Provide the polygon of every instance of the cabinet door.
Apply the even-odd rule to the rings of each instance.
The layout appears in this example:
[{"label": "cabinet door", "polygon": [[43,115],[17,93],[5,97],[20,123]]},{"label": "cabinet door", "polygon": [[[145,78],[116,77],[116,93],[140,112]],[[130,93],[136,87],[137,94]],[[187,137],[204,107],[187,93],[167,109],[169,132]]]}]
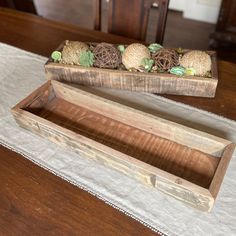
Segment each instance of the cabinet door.
[{"label": "cabinet door", "polygon": [[236,0],[222,0],[222,3],[218,21],[216,29],[218,31],[225,31],[231,33],[236,33]]}]

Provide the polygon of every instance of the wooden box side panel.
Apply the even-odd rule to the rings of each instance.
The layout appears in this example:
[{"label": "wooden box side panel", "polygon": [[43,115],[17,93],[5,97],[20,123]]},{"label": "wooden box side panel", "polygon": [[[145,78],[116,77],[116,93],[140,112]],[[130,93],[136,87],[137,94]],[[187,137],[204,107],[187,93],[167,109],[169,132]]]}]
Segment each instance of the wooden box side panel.
[{"label": "wooden box side panel", "polygon": [[230,143],[225,149],[219,163],[213,178],[210,186],[209,190],[214,198],[216,198],[218,193],[224,177],[228,166],[236,146],[234,143]]},{"label": "wooden box side panel", "polygon": [[161,118],[151,115],[111,101],[76,88],[60,83],[56,81],[51,81],[55,91],[56,96],[66,100],[74,104],[82,106],[102,115],[106,114],[106,116],[119,121],[128,125],[133,126],[145,131],[173,141],[209,154],[217,156],[221,156],[224,149],[230,142],[228,141],[200,131],[195,130]]},{"label": "wooden box side panel", "polygon": [[214,79],[218,81],[218,75],[217,60],[217,56],[216,51],[207,51],[208,53],[211,57],[212,62],[211,71],[212,75],[212,79]]},{"label": "wooden box side panel", "polygon": [[95,68],[86,68],[78,66],[63,65],[50,62],[45,65],[46,76],[48,79],[52,79],[60,81],[65,81],[79,84],[89,86],[105,87],[109,88],[134,91],[156,93],[163,94],[167,94],[186,95],[191,96],[214,97],[218,80],[217,79],[199,78],[201,77],[195,78],[189,77],[181,78],[174,75],[166,74],[155,74],[151,75],[146,73],[133,73],[125,71],[124,72],[120,71],[103,69]]},{"label": "wooden box side panel", "polygon": [[55,92],[54,94],[53,88],[51,84],[51,81],[48,81],[45,83],[29,95],[28,96],[13,107],[12,110],[16,110],[21,108],[34,107],[34,109],[39,109],[55,97]]},{"label": "wooden box side panel", "polygon": [[154,187],[165,193],[170,195],[186,204],[203,211],[210,211],[214,203],[214,199],[208,190],[166,172],[134,159],[131,157],[100,144],[92,140],[87,140],[86,138],[72,132],[56,125],[48,121],[22,110],[12,110],[13,114],[16,121],[20,126],[46,138],[60,145],[71,149],[78,153],[90,158],[94,159],[102,163],[127,175],[131,176],[147,185]]}]

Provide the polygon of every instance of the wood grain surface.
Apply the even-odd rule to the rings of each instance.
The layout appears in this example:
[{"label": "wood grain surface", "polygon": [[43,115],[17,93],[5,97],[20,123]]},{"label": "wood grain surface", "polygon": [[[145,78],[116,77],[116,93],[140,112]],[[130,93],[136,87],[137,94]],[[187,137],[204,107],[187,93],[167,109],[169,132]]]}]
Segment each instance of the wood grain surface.
[{"label": "wood grain surface", "polygon": [[[70,40],[78,40],[90,42],[100,42],[102,41],[114,43],[121,43],[128,44],[134,42],[132,39],[122,37],[85,29],[67,24],[44,19],[34,15],[26,14],[0,8],[0,41],[44,56],[49,57],[52,51],[63,41],[67,39]],[[223,61],[218,61],[219,75],[219,79],[215,99],[172,95],[165,95],[164,97],[190,105],[231,119],[236,120],[236,98],[235,100],[236,92],[236,82],[235,78],[236,72],[236,68],[235,64]]]},{"label": "wood grain surface", "polygon": [[152,236],[157,234],[148,228],[129,217],[88,193],[74,186],[25,159],[22,156],[2,147],[0,153],[0,235],[82,235],[97,235],[106,236],[117,235],[132,236],[143,235]]},{"label": "wood grain surface", "polygon": [[106,117],[106,114],[101,115],[90,110],[73,104],[59,98],[55,98],[49,103],[45,104],[45,106],[35,112],[34,108],[28,109],[27,110],[45,119],[54,123],[112,148],[153,166],[161,169],[185,179],[206,188],[209,186],[219,161],[219,158],[215,158],[198,151],[189,148],[166,139],[161,138],[157,136],[134,127],[125,124],[113,119]]},{"label": "wood grain surface", "polygon": [[52,49],[54,50],[61,42],[67,39],[72,40],[76,40],[94,42],[102,42],[102,41],[114,43],[131,43],[135,40],[130,39],[120,36],[116,36],[109,34],[103,33],[98,31],[94,31],[71,25],[60,22],[56,22],[51,20],[47,20],[35,15],[20,12],[16,12],[8,9],[0,8],[0,25],[1,29],[0,34],[0,41],[44,56],[50,56]]},{"label": "wood grain surface", "polygon": [[[20,155],[0,145],[0,235],[82,235],[99,235],[103,236],[108,235],[135,235],[159,235],[137,221],[122,213],[86,192],[70,184],[27,160]],[[0,8],[0,42],[6,43],[44,56],[49,56],[52,48],[54,48],[62,41],[66,39],[90,41],[102,41],[130,43],[134,41],[133,40],[88,30],[73,26],[44,19],[41,17]]]},{"label": "wood grain surface", "polygon": [[125,90],[144,92],[163,94],[172,94],[202,97],[214,97],[218,81],[217,73],[216,66],[216,62],[214,54],[212,56],[212,78],[207,78],[195,76],[179,76],[167,73],[157,73],[133,72],[92,67],[88,68],[74,65],[64,65],[59,63],[49,62],[45,64],[46,76],[49,79],[54,79],[59,81],[73,83],[88,86],[102,87]]},{"label": "wood grain surface", "polygon": [[[211,211],[215,199],[209,190],[213,191],[215,197],[218,191],[233,152],[226,152],[231,142],[166,120],[117,103],[66,84],[61,83],[54,80],[49,80],[16,105],[12,110],[15,120],[21,127],[25,128],[66,148],[71,149],[85,158],[93,159],[101,163],[105,166],[113,168],[146,184],[172,196],[185,203],[203,211]],[[218,151],[218,157],[212,156],[212,143]],[[194,149],[196,140],[201,139],[198,149]],[[204,149],[207,153],[198,151]],[[215,181],[216,169],[218,172]],[[190,139],[187,144],[185,139]]]},{"label": "wood grain surface", "polygon": [[[0,147],[0,181],[1,201],[0,234],[7,235],[30,235],[34,234],[39,235],[52,234],[54,228],[60,235],[73,235],[73,233],[79,235],[111,235],[111,231],[115,235],[157,235],[147,228],[97,199],[37,166],[19,155],[1,146]],[[84,29],[77,27],[44,19],[41,17],[21,13],[0,8],[0,41],[44,56],[49,57],[52,49],[56,48],[59,43],[66,39],[75,40],[79,40],[99,42],[104,41],[114,43],[132,43],[134,40]],[[167,97],[214,113],[231,119],[236,120],[236,82],[235,78],[236,72],[235,64],[219,61],[219,82],[215,99],[185,97],[181,96],[165,96]],[[50,193],[54,197],[47,198],[48,204],[52,207],[52,211],[44,208],[46,203],[38,201],[40,210],[35,210],[34,205],[30,199],[34,198],[38,200],[42,188],[45,188],[44,194]],[[58,215],[58,206],[62,207],[64,214]],[[30,187],[31,191],[26,196],[24,193],[24,189]],[[66,220],[70,217],[70,223]],[[53,213],[54,217],[50,217]]]},{"label": "wood grain surface", "polygon": [[191,106],[205,110],[218,115],[224,117],[234,120],[236,120],[236,98],[235,100],[236,94],[236,64],[224,61],[218,61],[219,79],[214,99],[208,98],[202,98],[182,96],[168,95],[164,95],[162,96],[178,102],[184,103]]},{"label": "wood grain surface", "polygon": [[[90,68],[79,66],[53,62],[51,56],[45,64],[45,70],[47,79],[51,79],[88,86],[102,87],[125,90],[144,92],[163,94],[170,94],[203,97],[209,97],[211,98],[215,96],[216,89],[218,82],[218,72],[216,52],[214,51],[205,51],[210,55],[212,64],[211,67],[211,78],[196,76],[179,76],[168,73],[150,73],[132,72],[125,70],[108,69],[93,67],[88,67]],[[63,41],[55,50],[62,51],[67,41]],[[98,44],[90,42],[86,42],[94,47]],[[184,53],[188,52],[190,50],[184,50]]]}]

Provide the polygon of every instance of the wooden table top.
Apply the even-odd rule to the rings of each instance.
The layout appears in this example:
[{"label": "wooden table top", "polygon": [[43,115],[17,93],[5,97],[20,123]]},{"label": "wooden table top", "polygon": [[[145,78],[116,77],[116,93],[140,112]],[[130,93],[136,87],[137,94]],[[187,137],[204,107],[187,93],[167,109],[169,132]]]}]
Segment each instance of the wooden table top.
[{"label": "wooden table top", "polygon": [[[156,235],[156,233],[135,220],[131,218],[88,193],[72,185],[60,178],[48,172],[14,152],[0,145],[0,235],[103,235],[123,235]],[[17,12],[0,8],[0,41],[44,56],[49,56],[52,50],[56,48],[62,41],[66,39],[86,41],[99,41],[131,43],[134,40],[84,29],[78,27],[51,21],[32,15]]]},{"label": "wooden table top", "polygon": [[[0,235],[13,235],[17,234],[26,235],[38,234],[47,235],[49,234],[70,235],[157,235],[155,233],[143,225],[101,201],[93,196],[46,171],[17,154],[1,146],[0,147],[0,228]],[[101,42],[102,41],[116,43],[129,43],[134,42],[134,40],[81,28],[79,27],[56,22],[32,15],[13,11],[0,8],[0,41],[44,56],[49,56],[54,49],[65,39],[73,40]],[[231,119],[236,120],[236,66],[230,62],[219,61],[219,82],[215,98],[199,98],[169,95],[165,97],[197,107]]]}]

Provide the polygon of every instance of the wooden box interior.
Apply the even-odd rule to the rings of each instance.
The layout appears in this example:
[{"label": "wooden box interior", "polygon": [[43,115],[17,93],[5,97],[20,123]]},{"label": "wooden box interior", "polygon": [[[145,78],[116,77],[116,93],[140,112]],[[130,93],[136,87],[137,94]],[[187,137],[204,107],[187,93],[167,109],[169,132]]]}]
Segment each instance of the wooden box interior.
[{"label": "wooden box interior", "polygon": [[219,159],[199,151],[189,148],[188,147],[158,136],[158,132],[156,135],[144,131],[136,127],[131,126],[106,116],[93,111],[90,108],[76,105],[55,95],[51,100],[47,101],[38,108],[37,100],[29,106],[23,109],[63,127],[87,137],[144,162],[176,175],[189,181],[197,184],[208,189],[219,161]]},{"label": "wooden box interior", "polygon": [[[17,117],[20,111],[21,118],[26,114],[32,118],[39,119],[39,122],[45,122],[56,130],[58,127],[65,132],[69,131],[73,134],[85,137],[87,141],[91,140],[117,151],[130,157],[131,164],[133,159],[140,161],[150,166],[161,170],[171,174],[181,181],[185,180],[202,188],[209,190],[216,175],[216,171],[227,148],[232,142],[217,137],[176,124],[148,114],[143,113],[132,108],[128,109],[124,106],[88,93],[60,83],[56,81],[49,81],[39,89],[13,108],[13,114]],[[16,119],[24,128],[23,123]],[[216,195],[219,189],[219,185],[216,189]],[[55,137],[55,141],[61,143]],[[220,184],[223,177],[220,177]]]}]

